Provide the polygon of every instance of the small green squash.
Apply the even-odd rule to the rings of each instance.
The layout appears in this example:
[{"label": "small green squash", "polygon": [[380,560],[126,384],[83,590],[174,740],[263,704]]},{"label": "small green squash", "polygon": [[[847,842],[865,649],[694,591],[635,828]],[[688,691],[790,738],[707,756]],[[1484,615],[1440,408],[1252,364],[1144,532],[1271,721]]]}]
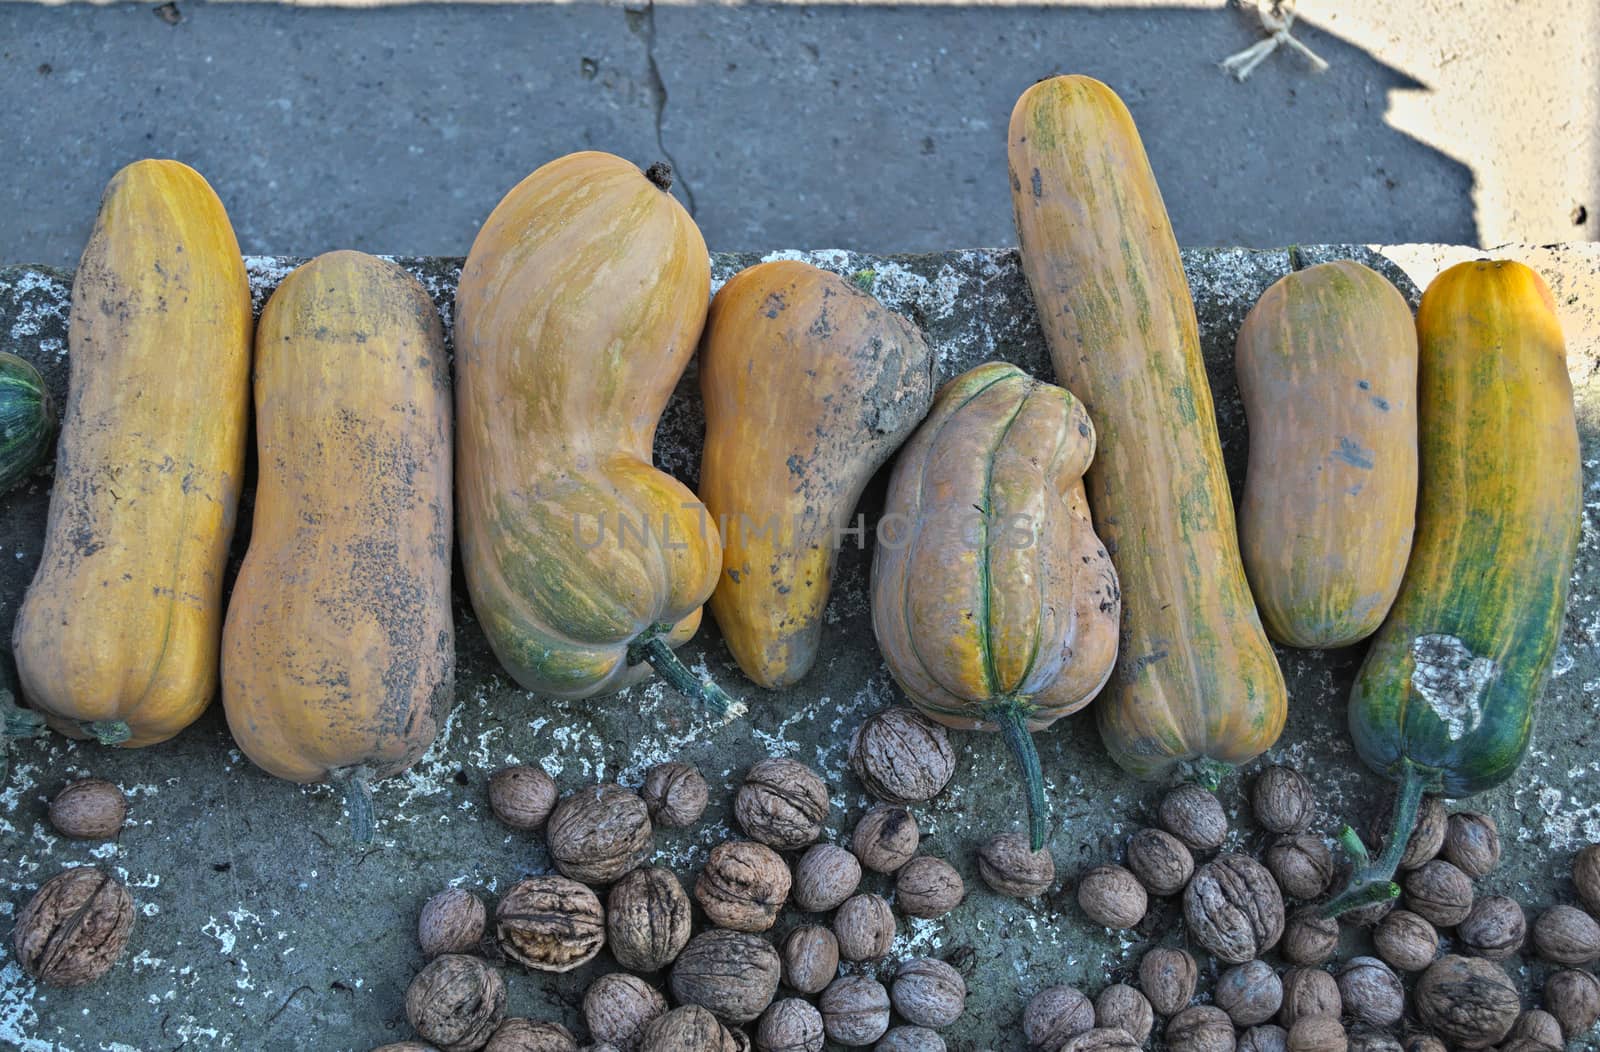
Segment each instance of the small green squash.
[{"label": "small green squash", "polygon": [[56,411],[43,378],[33,365],[12,353],[0,351],[0,494],[9,491],[36,471],[51,454],[57,421]]}]

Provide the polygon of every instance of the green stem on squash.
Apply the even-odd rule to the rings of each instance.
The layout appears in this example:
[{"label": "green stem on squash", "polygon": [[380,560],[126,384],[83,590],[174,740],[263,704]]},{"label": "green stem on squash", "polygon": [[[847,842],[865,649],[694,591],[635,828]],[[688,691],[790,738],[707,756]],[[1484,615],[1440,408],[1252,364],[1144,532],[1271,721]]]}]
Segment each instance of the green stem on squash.
[{"label": "green stem on squash", "polygon": [[708,677],[699,677],[685,665],[657,631],[652,631],[643,635],[629,646],[629,663],[647,662],[673,689],[696,703],[718,718],[727,719],[742,714],[745,708]]},{"label": "green stem on squash", "polygon": [[1021,699],[1013,697],[1001,701],[985,710],[985,715],[996,724],[1019,766],[1027,802],[1031,851],[1039,851],[1045,846],[1048,811],[1039,756],[1027,723],[1034,710],[1032,705]]},{"label": "green stem on squash", "polygon": [[1233,765],[1205,756],[1201,756],[1184,765],[1184,774],[1187,779],[1211,792],[1215,793],[1221,785],[1224,778],[1234,770]]},{"label": "green stem on squash", "polygon": [[371,842],[375,822],[371,786],[372,770],[364,765],[336,769],[330,772],[330,780],[343,790],[345,805],[349,813],[352,838],[358,845]]},{"label": "green stem on squash", "polygon": [[1302,270],[1306,265],[1301,252],[1299,244],[1292,244],[1287,249],[1291,270],[1296,272]]},{"label": "green stem on squash", "polygon": [[134,736],[129,723],[119,720],[102,720],[82,723],[82,728],[102,745],[118,745],[128,741]]},{"label": "green stem on squash", "polygon": [[[1345,890],[1322,907],[1321,916],[1331,918],[1350,911],[1398,897],[1400,890],[1394,879],[1417,821],[1428,780],[1423,769],[1407,760],[1402,760],[1402,778],[1389,833],[1382,853],[1374,863],[1363,845],[1351,854],[1357,868]],[[1341,841],[1349,851],[1351,842],[1360,840],[1347,825],[1340,833]]]}]

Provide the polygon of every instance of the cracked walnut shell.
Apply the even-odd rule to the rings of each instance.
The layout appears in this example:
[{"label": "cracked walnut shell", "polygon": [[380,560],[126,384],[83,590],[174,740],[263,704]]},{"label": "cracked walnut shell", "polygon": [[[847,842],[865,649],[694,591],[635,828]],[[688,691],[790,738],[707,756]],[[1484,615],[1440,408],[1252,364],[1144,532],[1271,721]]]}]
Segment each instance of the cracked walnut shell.
[{"label": "cracked walnut shell", "polygon": [[134,903],[127,889],[109,874],[92,865],[65,870],[44,882],[17,915],[12,938],[16,959],[27,973],[46,985],[68,988],[85,986],[106,974],[125,949],[134,923]]},{"label": "cracked walnut shell", "polygon": [[534,970],[556,973],[568,972],[595,958],[606,941],[604,910],[595,893],[584,885],[562,876],[545,875],[525,878],[508,889],[496,908],[496,930],[501,949],[512,959]]}]

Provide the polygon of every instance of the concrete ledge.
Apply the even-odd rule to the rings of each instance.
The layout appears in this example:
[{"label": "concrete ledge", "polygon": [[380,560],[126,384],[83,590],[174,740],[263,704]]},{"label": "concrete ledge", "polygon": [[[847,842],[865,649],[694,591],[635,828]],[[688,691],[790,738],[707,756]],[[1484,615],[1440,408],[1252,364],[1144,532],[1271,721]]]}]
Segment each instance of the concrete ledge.
[{"label": "concrete ledge", "polygon": [[[818,667],[796,688],[764,693],[739,676],[709,621],[685,653],[751,705],[748,721],[711,727],[655,682],[616,697],[561,704],[511,686],[490,656],[458,584],[458,703],[438,743],[414,770],[379,786],[376,846],[357,852],[348,841],[334,792],[273,780],[235,752],[217,706],[175,741],[136,753],[50,739],[16,745],[10,783],[0,788],[0,914],[10,915],[40,882],[68,864],[101,863],[127,879],[142,910],[129,952],[102,983],[77,992],[35,988],[0,944],[0,1046],[43,1052],[161,1048],[362,1049],[407,1036],[402,991],[421,961],[414,942],[415,913],[427,896],[450,881],[495,890],[550,865],[539,840],[505,834],[483,806],[485,778],[505,762],[542,763],[567,789],[601,777],[636,785],[648,764],[680,757],[699,764],[713,786],[713,808],[695,829],[657,832],[658,859],[690,882],[711,846],[730,836],[731,789],[756,756],[790,754],[824,771],[835,792],[829,838],[845,837],[868,802],[845,765],[849,733],[863,716],[898,699],[872,641],[866,586],[870,553],[847,546],[840,559]],[[1062,886],[1031,904],[993,897],[977,880],[970,852],[985,835],[1018,825],[1023,811],[1002,745],[991,736],[957,734],[958,773],[950,790],[917,812],[925,852],[948,857],[968,879],[968,902],[942,921],[903,923],[892,958],[972,948],[975,963],[967,1014],[946,1033],[954,1049],[1022,1050],[1017,1020],[1024,998],[1057,981],[1095,991],[1181,923],[1173,903],[1157,903],[1138,931],[1117,936],[1089,926],[1072,901],[1073,878],[1082,867],[1116,856],[1123,834],[1150,819],[1158,788],[1131,781],[1106,760],[1091,718],[1080,713],[1038,736],[1053,812],[1053,846]],[[1586,526],[1555,678],[1541,705],[1534,750],[1513,780],[1471,804],[1496,816],[1507,844],[1505,865],[1479,885],[1537,909],[1565,895],[1567,853],[1600,835],[1600,549],[1600,324],[1600,245],[1497,249],[1537,267],[1552,285],[1566,328],[1587,466]],[[884,258],[843,252],[789,253],[871,284],[876,295],[927,330],[945,379],[986,358],[1005,358],[1048,377],[1047,358],[1014,250]],[[1366,820],[1387,787],[1358,764],[1343,730],[1344,700],[1361,651],[1279,652],[1292,697],[1288,729],[1267,759],[1298,763],[1320,791],[1317,829]],[[1241,477],[1245,432],[1232,372],[1233,335],[1257,295],[1290,268],[1287,251],[1191,250],[1186,253],[1226,455],[1236,485]],[[0,268],[0,346],[39,363],[58,396],[66,393],[69,274],[37,268]],[[132,796],[130,824],[116,843],[84,845],[51,834],[44,804],[66,778],[91,773],[118,781]],[[36,564],[48,501],[48,474],[0,500],[0,631],[7,628]],[[1440,267],[1480,252],[1452,246],[1304,246],[1310,261],[1350,255],[1380,268],[1411,297]],[[598,965],[558,978],[507,971],[512,1013],[560,1019],[581,1033],[577,1006],[590,979],[613,966],[605,956]],[[697,476],[701,421],[692,376],[671,404],[658,439],[658,462],[690,482]],[[458,259],[400,259],[430,289],[449,322]],[[296,260],[250,259],[257,307]],[[770,254],[716,255],[716,279]],[[1526,994],[1537,990],[1544,966],[1530,963],[1517,977]],[[1221,796],[1238,813],[1240,779],[1229,779]],[[253,504],[247,495],[235,557],[241,554]],[[862,500],[869,519],[881,502],[881,485]],[[1249,850],[1256,841],[1244,824],[1234,837]]]}]

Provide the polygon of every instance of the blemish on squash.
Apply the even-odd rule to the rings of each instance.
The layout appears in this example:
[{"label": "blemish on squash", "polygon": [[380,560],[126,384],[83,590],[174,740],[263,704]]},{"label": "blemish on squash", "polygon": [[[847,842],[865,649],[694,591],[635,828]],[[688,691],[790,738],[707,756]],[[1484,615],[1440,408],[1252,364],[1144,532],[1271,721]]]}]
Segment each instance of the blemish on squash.
[{"label": "blemish on squash", "polygon": [[1411,684],[1437,718],[1444,723],[1448,740],[1457,741],[1467,734],[1477,730],[1483,719],[1482,698],[1498,668],[1493,660],[1475,655],[1460,638],[1445,634],[1426,634],[1414,638],[1411,649],[1415,667],[1411,676]]},{"label": "blemish on squash", "polygon": [[1366,470],[1371,470],[1375,467],[1374,455],[1372,451],[1362,448],[1358,443],[1346,436],[1340,436],[1339,444],[1332,454],[1336,458],[1352,466]]}]

